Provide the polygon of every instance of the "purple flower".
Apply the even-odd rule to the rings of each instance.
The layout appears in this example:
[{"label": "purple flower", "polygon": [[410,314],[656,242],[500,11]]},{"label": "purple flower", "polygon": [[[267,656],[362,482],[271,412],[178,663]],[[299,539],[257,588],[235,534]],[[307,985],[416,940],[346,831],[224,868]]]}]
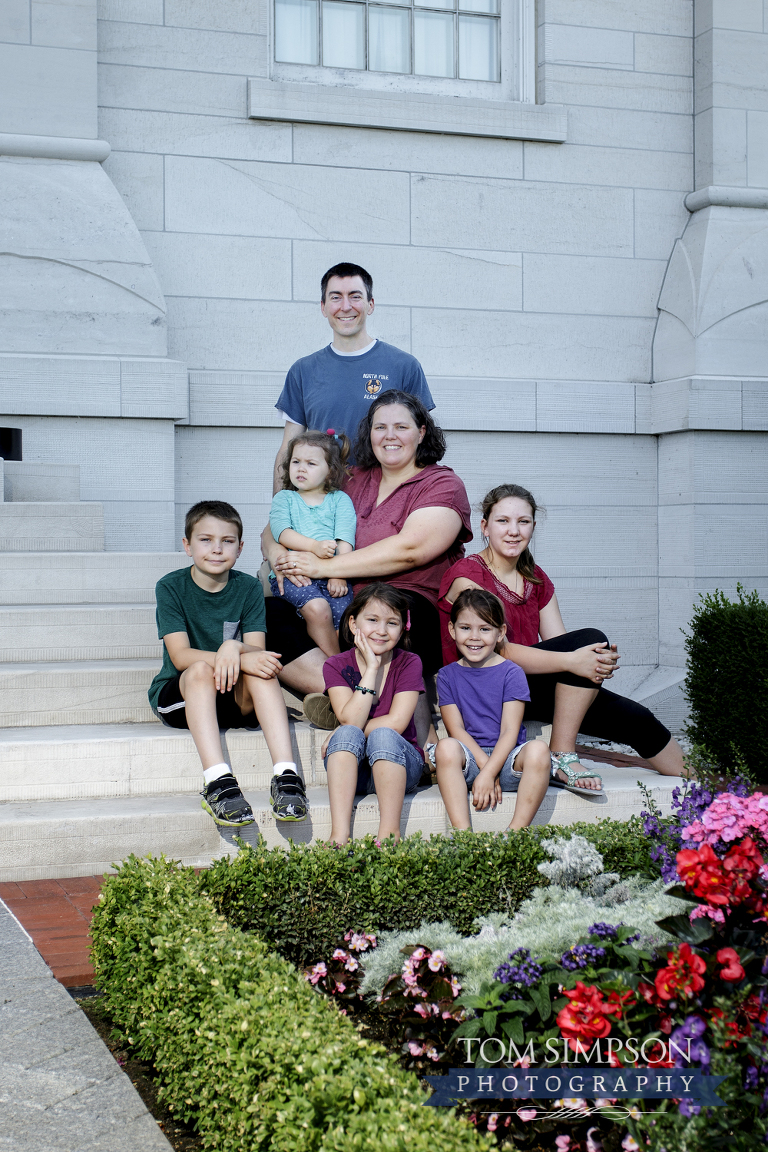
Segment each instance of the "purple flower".
[{"label": "purple flower", "polygon": [[[537,963],[531,956],[529,950],[520,947],[508,956],[508,962],[503,963],[494,973],[494,979],[504,984],[514,984],[528,988],[538,983],[544,971],[543,966]],[[506,999],[520,999],[522,994],[515,988],[507,994]]]},{"label": "purple flower", "polygon": [[561,963],[564,968],[571,971],[585,968],[606,956],[606,949],[590,944],[583,945],[575,945],[561,956]]},{"label": "purple flower", "polygon": [[600,939],[605,939],[616,940],[618,933],[618,929],[622,924],[614,926],[606,922],[598,922],[589,927],[588,932],[589,936],[596,936]]},{"label": "purple flower", "polygon": [[754,1065],[750,1065],[747,1070],[744,1086],[745,1090],[749,1091],[753,1091],[757,1088],[758,1082],[758,1068]]},{"label": "purple flower", "polygon": [[691,1118],[691,1117],[699,1114],[701,1110],[701,1106],[686,1100],[681,1100],[678,1107],[680,1114],[686,1118]]}]

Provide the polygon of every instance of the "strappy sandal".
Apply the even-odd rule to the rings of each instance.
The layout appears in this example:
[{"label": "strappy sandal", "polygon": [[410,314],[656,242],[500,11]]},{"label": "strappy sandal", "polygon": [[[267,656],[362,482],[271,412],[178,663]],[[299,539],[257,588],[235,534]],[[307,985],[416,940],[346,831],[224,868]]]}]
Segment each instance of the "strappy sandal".
[{"label": "strappy sandal", "polygon": [[[571,765],[580,763],[579,756],[575,753],[569,753],[551,754],[551,777],[556,785],[575,794],[582,796],[598,796],[602,794],[602,777],[596,771],[590,770],[576,771]],[[586,778],[597,778],[600,782],[600,789],[578,787],[576,781]],[[557,778],[558,769],[568,777],[565,784]]]}]

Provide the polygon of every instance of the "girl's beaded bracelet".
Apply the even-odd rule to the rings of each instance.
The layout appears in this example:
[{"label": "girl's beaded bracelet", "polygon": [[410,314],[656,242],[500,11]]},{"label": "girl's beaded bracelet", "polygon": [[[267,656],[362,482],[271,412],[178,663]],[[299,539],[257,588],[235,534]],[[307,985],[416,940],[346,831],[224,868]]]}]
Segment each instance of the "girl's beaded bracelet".
[{"label": "girl's beaded bracelet", "polygon": [[375,696],[377,695],[376,689],[368,688],[358,684],[354,686],[353,691],[358,691],[364,694],[369,693]]}]

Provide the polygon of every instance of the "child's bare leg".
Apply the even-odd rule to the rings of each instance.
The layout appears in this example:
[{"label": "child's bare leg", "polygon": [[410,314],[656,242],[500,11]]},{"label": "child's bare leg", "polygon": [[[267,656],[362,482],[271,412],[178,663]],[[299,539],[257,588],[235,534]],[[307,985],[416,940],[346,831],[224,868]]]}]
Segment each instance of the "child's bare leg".
[{"label": "child's bare leg", "polygon": [[585,714],[597,695],[598,690],[557,682],[555,690],[555,700],[550,747],[554,754],[575,751],[575,741]]},{"label": "child's bare leg", "polygon": [[253,710],[265,737],[270,755],[273,763],[293,762],[294,757],[286,708],[279,682],[276,678],[266,679],[241,672],[235,691],[235,699],[238,705],[245,714]]},{"label": "child's bare leg", "polygon": [[300,609],[301,615],[305,619],[308,634],[319,648],[328,656],[336,655],[340,651],[337,634],[333,624],[331,608],[327,602],[320,597],[309,601]]},{"label": "child's bare leg", "polygon": [[550,776],[550,757],[548,748],[543,741],[533,740],[524,746],[515,761],[515,768],[522,773],[516,797],[515,812],[508,829],[515,830],[529,826],[539,808],[548,788]]},{"label": "child's bare leg", "polygon": [[179,683],[181,695],[185,701],[187,724],[196,746],[204,770],[223,763],[223,756],[216,710],[216,691],[213,667],[204,661],[199,661],[189,666],[182,674]]},{"label": "child's bare leg", "polygon": [[358,776],[358,765],[356,757],[349,751],[339,751],[331,754],[327,761],[327,773],[332,825],[330,841],[336,844],[345,844],[349,841],[352,811]]},{"label": "child's bare leg", "polygon": [[467,785],[463,770],[465,758],[464,750],[456,739],[441,739],[436,746],[435,756],[438,786],[452,827],[465,830],[471,828]]},{"label": "child's bare leg", "polygon": [[689,777],[689,772],[684,763],[682,748],[672,736],[667,745],[655,756],[649,757],[648,761],[658,773],[668,776],[678,776]]},{"label": "child's bare leg", "polygon": [[378,832],[378,840],[394,835],[396,840],[400,840],[400,822],[406,786],[406,771],[404,766],[390,761],[378,760],[372,764],[372,770],[380,814],[380,820]]}]

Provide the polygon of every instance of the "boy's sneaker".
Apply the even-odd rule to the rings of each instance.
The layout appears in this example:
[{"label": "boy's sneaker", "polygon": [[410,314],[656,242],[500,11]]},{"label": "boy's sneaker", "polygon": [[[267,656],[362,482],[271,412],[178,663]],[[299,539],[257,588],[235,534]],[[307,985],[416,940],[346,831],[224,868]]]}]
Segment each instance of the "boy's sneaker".
[{"label": "boy's sneaker", "polygon": [[252,809],[244,797],[234,776],[230,773],[218,777],[208,785],[201,794],[202,798],[201,807],[209,813],[218,825],[236,827],[250,824],[254,822]]},{"label": "boy's sneaker", "polygon": [[270,803],[276,819],[286,821],[297,821],[302,820],[306,817],[308,810],[308,804],[303,781],[295,772],[288,770],[279,775],[273,775],[270,787]]}]

